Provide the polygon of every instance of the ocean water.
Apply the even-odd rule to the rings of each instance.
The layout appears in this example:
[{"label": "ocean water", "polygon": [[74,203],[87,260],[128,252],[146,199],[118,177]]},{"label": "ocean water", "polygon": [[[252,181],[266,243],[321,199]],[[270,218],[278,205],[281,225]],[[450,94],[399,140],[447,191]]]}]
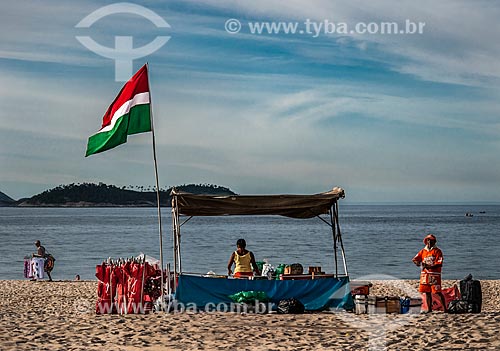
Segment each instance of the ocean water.
[{"label": "ocean water", "polygon": [[[411,259],[423,247],[422,238],[431,231],[438,237],[438,245],[444,252],[443,278],[448,279],[461,279],[470,272],[477,279],[500,279],[500,205],[347,205],[340,204],[340,223],[349,273],[353,279],[372,274],[384,274],[403,279],[417,279],[420,270],[412,264]],[[34,241],[38,239],[57,260],[52,274],[54,279],[73,279],[77,273],[84,279],[94,279],[95,265],[110,257],[114,258],[135,256],[142,252],[159,258],[159,241],[156,208],[0,208],[0,279],[23,279],[23,258],[35,251]],[[267,259],[273,266],[282,263],[300,263],[304,266],[322,266],[325,272],[334,272],[333,240],[331,228],[317,218],[301,220],[275,216],[236,216],[232,217],[195,217],[181,227],[183,271],[205,273],[209,271],[225,274],[228,260],[238,238],[246,238],[248,250],[252,250],[258,260]],[[164,256],[165,263],[172,262],[171,223],[170,209],[162,209]],[[343,272],[342,260],[339,252],[339,272]],[[466,212],[474,213],[474,217],[465,217]]]}]

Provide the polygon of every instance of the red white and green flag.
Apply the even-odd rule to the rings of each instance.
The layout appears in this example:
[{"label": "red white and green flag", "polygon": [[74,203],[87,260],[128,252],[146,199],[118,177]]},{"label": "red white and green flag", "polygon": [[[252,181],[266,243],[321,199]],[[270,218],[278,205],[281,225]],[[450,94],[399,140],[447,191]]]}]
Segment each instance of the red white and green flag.
[{"label": "red white and green flag", "polygon": [[101,129],[95,134],[89,137],[87,146],[86,157],[90,155],[102,152],[108,150],[126,142],[129,135],[151,131],[150,90],[149,91],[148,72],[147,64],[140,68],[131,79],[127,81],[116,98],[108,108],[104,116]]}]

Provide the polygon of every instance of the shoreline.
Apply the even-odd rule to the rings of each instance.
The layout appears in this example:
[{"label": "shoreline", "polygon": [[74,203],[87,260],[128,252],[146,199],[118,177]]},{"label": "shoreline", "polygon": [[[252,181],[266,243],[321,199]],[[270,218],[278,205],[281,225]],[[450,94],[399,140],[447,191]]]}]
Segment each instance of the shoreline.
[{"label": "shoreline", "polygon": [[[236,343],[241,350],[298,350],[366,350],[375,343],[385,345],[388,350],[410,350],[430,348],[437,350],[462,349],[500,349],[500,280],[489,280],[481,281],[483,289],[483,313],[454,315],[437,312],[426,315],[356,315],[344,312],[338,313],[327,312],[292,315],[267,314],[263,315],[215,312],[158,313],[146,315],[95,315],[97,281],[67,281],[44,283],[16,280],[0,280],[0,328],[3,332],[0,336],[0,350],[36,350],[40,349],[59,350],[99,350],[103,349],[124,350],[169,350],[173,349],[194,350],[232,349]],[[400,287],[396,282],[416,290],[417,280],[372,281],[373,286],[369,294],[382,296],[398,294]],[[451,286],[455,281],[446,280],[442,283],[444,288]]]}]

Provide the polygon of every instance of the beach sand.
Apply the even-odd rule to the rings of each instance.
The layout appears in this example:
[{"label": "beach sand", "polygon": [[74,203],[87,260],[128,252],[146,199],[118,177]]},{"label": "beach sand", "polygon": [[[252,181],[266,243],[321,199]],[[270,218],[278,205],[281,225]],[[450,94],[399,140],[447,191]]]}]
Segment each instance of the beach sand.
[{"label": "beach sand", "polygon": [[[0,281],[0,350],[231,350],[365,350],[371,349],[390,350],[481,350],[485,349],[500,350],[500,281],[482,281],[483,295],[483,312],[479,314],[451,315],[437,312],[425,315],[356,315],[349,313],[318,313],[298,315],[218,313],[158,313],[147,315],[97,315],[94,313],[97,282],[56,282]],[[395,286],[394,281],[372,281],[374,295],[399,295],[401,289],[409,286],[416,290],[418,281],[403,281],[403,286]],[[443,287],[450,287],[456,281],[445,281]]]}]

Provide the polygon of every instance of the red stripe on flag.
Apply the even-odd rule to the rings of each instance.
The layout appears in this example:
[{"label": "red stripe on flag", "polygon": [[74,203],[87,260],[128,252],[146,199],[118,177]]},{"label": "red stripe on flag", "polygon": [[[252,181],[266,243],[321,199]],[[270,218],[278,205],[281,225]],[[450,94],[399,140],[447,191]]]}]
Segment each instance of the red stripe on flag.
[{"label": "red stripe on flag", "polygon": [[145,65],[140,69],[139,69],[131,79],[125,83],[120,92],[113,102],[108,108],[103,118],[103,121],[101,129],[111,124],[111,121],[114,114],[124,103],[132,99],[135,95],[140,93],[149,92],[149,87],[147,65]]}]

